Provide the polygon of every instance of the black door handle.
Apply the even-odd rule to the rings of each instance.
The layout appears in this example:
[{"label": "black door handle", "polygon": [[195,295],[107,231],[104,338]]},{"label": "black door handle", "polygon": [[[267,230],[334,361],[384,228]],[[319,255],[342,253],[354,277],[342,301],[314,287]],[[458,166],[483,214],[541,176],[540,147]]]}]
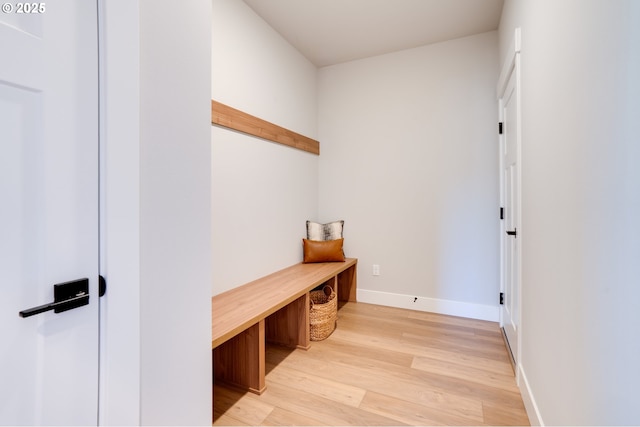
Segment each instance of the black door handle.
[{"label": "black door handle", "polygon": [[517,229],[512,230],[514,231],[506,231],[506,234],[512,236],[517,237]]},{"label": "black door handle", "polygon": [[54,301],[50,303],[24,310],[19,312],[20,317],[28,317],[48,311],[52,310],[56,313],[59,313],[89,304],[89,279],[86,278],[54,285]]}]

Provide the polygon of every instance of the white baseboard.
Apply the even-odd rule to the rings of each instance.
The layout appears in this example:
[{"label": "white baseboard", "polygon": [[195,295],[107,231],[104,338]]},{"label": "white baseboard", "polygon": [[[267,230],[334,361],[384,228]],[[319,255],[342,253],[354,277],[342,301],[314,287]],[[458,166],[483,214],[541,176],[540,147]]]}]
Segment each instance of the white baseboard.
[{"label": "white baseboard", "polygon": [[399,294],[361,289],[357,289],[357,301],[367,303],[415,310],[456,316],[498,322],[499,320],[499,307],[463,302],[422,297],[417,297],[410,295]]},{"label": "white baseboard", "polygon": [[531,426],[544,426],[544,424],[538,408],[522,365],[518,364],[519,380],[519,387],[523,401]]}]

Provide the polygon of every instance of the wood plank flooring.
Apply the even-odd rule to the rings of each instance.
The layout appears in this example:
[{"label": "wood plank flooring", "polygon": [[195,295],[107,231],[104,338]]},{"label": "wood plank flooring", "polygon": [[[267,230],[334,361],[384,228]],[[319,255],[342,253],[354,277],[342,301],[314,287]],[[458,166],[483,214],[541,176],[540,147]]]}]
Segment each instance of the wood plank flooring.
[{"label": "wood plank flooring", "polygon": [[314,342],[309,350],[294,350],[272,345],[267,345],[267,390],[261,395],[244,393],[214,384],[213,425],[525,425],[529,423],[500,330],[496,323],[359,303],[345,303],[338,312],[338,329],[324,341]]}]

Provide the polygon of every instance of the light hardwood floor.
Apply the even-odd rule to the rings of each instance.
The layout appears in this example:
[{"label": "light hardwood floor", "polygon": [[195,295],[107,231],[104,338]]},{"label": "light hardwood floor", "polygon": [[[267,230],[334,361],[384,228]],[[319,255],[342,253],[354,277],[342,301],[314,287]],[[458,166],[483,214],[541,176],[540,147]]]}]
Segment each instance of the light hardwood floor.
[{"label": "light hardwood floor", "polygon": [[314,342],[309,350],[293,350],[277,346],[267,345],[267,389],[263,394],[241,393],[223,386],[214,385],[214,425],[530,425],[528,420],[498,324],[488,322],[360,303],[345,303],[338,312],[338,329],[324,341]]}]

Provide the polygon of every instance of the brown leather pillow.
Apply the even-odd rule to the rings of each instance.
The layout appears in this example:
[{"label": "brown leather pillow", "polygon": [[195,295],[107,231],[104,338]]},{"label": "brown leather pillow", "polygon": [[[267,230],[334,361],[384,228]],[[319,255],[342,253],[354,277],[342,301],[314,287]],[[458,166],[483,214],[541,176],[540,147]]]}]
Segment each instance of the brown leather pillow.
[{"label": "brown leather pillow", "polygon": [[345,260],[343,249],[343,238],[339,239],[323,241],[318,241],[306,239],[303,239],[303,245],[304,255],[303,262],[306,263],[329,262],[344,262]]}]

